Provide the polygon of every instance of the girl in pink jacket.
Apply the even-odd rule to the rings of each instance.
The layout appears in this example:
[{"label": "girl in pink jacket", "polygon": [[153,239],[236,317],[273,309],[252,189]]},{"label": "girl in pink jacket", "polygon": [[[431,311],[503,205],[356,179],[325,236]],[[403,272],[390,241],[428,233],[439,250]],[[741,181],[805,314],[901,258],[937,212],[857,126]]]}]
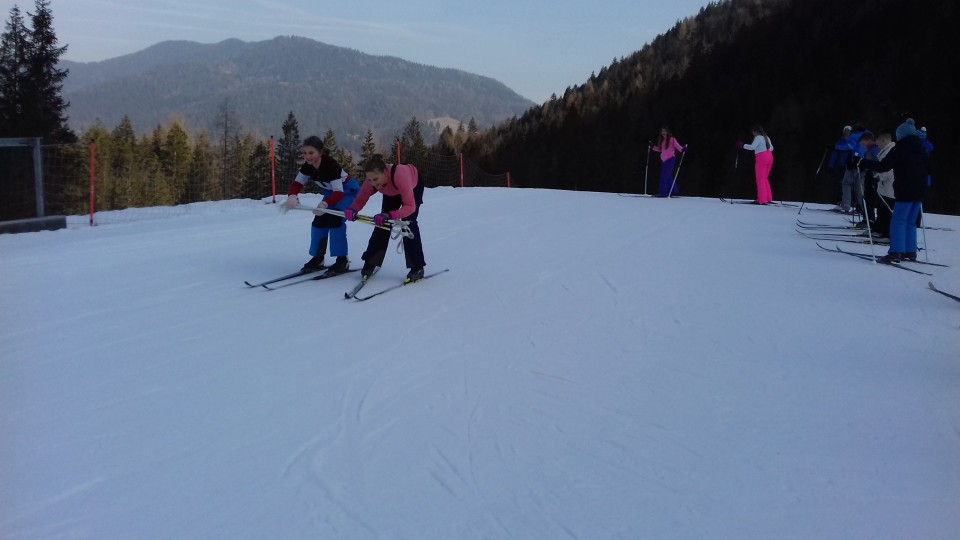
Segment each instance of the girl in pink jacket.
[{"label": "girl in pink jacket", "polygon": [[678,194],[678,188],[674,182],[673,173],[676,157],[676,153],[685,151],[685,147],[681,146],[669,131],[667,127],[663,127],[660,132],[660,138],[658,144],[651,149],[660,153],[662,164],[660,175],[658,197],[665,197],[672,196]]},{"label": "girl in pink jacket", "polygon": [[[388,219],[394,220],[401,219],[408,222],[413,238],[403,237],[403,246],[408,270],[407,281],[417,281],[423,277],[425,263],[417,218],[423,198],[424,182],[415,166],[407,164],[386,164],[381,155],[376,155],[367,160],[365,167],[366,179],[351,207],[344,212],[346,219],[354,221],[358,212],[364,207],[370,196],[377,192],[382,194],[381,212],[374,217],[375,224],[381,225]],[[383,263],[390,238],[390,231],[377,227],[372,233],[366,250],[362,256],[364,263],[361,273],[366,279]]]}]

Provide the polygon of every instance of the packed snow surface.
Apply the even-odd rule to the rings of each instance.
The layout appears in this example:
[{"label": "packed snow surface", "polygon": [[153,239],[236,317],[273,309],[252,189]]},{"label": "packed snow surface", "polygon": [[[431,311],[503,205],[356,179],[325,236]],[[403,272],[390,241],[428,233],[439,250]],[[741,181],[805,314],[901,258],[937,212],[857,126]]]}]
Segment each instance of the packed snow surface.
[{"label": "packed snow surface", "polygon": [[[843,226],[843,216],[813,209],[726,204],[714,199],[622,197],[616,194],[497,188],[428,189],[420,218],[428,271],[451,271],[362,303],[343,299],[358,273],[269,291],[243,285],[295,271],[306,261],[311,216],[258,201],[209,202],[167,219],[137,219],[137,210],[126,211],[127,220],[90,227],[77,217],[67,230],[0,236],[0,539],[564,539],[957,539],[960,516],[960,303],[930,291],[927,283],[960,294],[960,217],[928,215],[926,232],[927,258],[951,268],[915,265],[930,277],[824,251],[795,231],[796,219]],[[401,281],[407,271],[393,241],[384,266],[363,291],[372,292]],[[359,223],[348,225],[352,264],[357,267],[371,228]],[[870,253],[871,246],[844,243],[842,248]]]}]

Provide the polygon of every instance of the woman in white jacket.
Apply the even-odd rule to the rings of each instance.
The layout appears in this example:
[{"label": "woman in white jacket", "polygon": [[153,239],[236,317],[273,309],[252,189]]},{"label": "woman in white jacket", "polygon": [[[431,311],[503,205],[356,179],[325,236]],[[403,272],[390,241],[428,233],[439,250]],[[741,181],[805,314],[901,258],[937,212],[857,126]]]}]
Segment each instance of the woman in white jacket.
[{"label": "woman in white jacket", "polygon": [[743,149],[755,151],[755,173],[757,188],[757,196],[756,203],[762,205],[772,202],[772,191],[769,184],[769,174],[771,170],[773,162],[773,147],[769,137],[761,126],[755,125],[751,130],[754,137],[753,141],[747,145],[742,142],[738,142],[738,147]]},{"label": "woman in white jacket", "polygon": [[[876,173],[878,178],[877,193],[881,198],[881,202],[878,206],[874,232],[889,238],[890,223],[892,215],[892,209],[895,203],[895,196],[893,187],[894,179],[894,172],[891,170],[880,173]],[[880,149],[877,156],[878,160],[882,160],[896,144],[892,141],[892,137],[890,133],[880,133],[877,137],[876,142]]]}]

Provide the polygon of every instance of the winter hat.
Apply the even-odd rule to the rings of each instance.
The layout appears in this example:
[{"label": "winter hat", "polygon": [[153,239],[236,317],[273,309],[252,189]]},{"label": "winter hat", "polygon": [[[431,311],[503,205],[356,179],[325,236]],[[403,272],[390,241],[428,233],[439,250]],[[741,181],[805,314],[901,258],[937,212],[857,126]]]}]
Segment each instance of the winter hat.
[{"label": "winter hat", "polygon": [[896,137],[897,141],[899,141],[906,137],[916,135],[917,131],[914,122],[912,118],[909,118],[899,126],[896,130]]},{"label": "winter hat", "polygon": [[852,131],[852,127],[849,125],[845,125],[843,129],[844,132],[848,131]]}]

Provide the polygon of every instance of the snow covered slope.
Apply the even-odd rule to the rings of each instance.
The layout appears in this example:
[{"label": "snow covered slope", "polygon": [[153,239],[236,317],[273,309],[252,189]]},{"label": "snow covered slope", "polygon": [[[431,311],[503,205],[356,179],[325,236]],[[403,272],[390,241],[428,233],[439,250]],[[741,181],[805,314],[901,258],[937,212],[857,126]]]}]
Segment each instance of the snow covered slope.
[{"label": "snow covered slope", "polygon": [[[824,251],[795,232],[796,208],[731,205],[704,199],[657,199],[543,189],[428,189],[420,220],[429,271],[450,268],[451,272],[361,303],[342,299],[358,274],[268,291],[242,285],[290,272],[306,261],[310,216],[250,200],[204,204],[198,213],[171,218],[0,237],[0,539],[516,538],[949,539],[960,529],[960,304],[927,290],[928,280],[953,293],[960,292],[960,231],[927,231],[930,259],[952,268],[924,267],[932,278]],[[366,292],[393,284],[404,276],[403,256],[392,250]],[[357,266],[371,228],[350,224],[351,257]],[[802,220],[840,224],[840,215],[804,210]],[[958,217],[929,216],[928,224],[960,230]]]}]

